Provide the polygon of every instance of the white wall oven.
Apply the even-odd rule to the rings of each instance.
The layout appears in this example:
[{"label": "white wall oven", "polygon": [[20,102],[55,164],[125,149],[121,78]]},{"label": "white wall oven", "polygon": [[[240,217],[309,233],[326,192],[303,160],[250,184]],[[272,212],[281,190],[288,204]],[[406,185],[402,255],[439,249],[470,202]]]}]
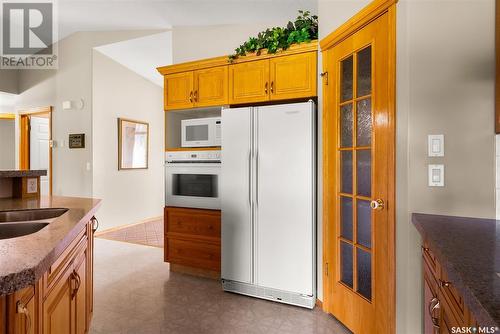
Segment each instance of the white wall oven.
[{"label": "white wall oven", "polygon": [[220,209],[220,199],[219,188],[221,164],[221,158],[220,151],[182,151],[178,152],[166,152],[166,165],[165,169],[166,173],[166,206],[184,207],[206,209]]},{"label": "white wall oven", "polygon": [[187,119],[181,121],[181,143],[182,147],[202,147],[221,146],[221,117],[211,117],[209,118]]}]

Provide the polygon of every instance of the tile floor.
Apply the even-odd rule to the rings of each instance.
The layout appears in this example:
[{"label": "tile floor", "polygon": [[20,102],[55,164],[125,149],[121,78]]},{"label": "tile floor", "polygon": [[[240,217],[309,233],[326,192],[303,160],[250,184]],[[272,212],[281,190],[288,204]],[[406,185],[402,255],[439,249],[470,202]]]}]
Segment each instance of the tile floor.
[{"label": "tile floor", "polygon": [[119,229],[106,232],[105,230],[95,236],[99,238],[126,242],[157,247],[164,247],[164,237],[163,239],[164,229],[163,218],[157,220],[125,226]]},{"label": "tile floor", "polygon": [[94,315],[90,334],[141,334],[180,333],[185,334],[266,333],[325,333],[340,334],[349,333],[341,324],[332,317],[317,309],[313,311],[229,293],[223,292],[218,281],[169,272],[167,264],[163,262],[163,249],[100,239],[95,240],[95,298]]}]

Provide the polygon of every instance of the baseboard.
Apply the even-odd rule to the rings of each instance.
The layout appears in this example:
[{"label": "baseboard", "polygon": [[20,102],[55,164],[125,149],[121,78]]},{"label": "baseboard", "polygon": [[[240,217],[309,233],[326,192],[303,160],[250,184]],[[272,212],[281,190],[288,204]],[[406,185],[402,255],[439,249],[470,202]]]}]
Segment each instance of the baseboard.
[{"label": "baseboard", "polygon": [[321,300],[317,299],[315,304],[317,308],[321,309],[322,311],[323,309],[323,302]]},{"label": "baseboard", "polygon": [[220,278],[220,272],[209,270],[199,268],[195,268],[187,266],[176,264],[171,264],[170,262],[170,271],[175,272],[186,274],[194,276],[202,277],[217,280],[221,279]]},{"label": "baseboard", "polygon": [[147,218],[138,222],[133,223],[114,227],[101,231],[95,233],[95,236],[98,237],[103,234],[107,233],[121,230],[125,228],[150,222],[158,220],[163,220],[163,216],[159,216],[157,217]]}]

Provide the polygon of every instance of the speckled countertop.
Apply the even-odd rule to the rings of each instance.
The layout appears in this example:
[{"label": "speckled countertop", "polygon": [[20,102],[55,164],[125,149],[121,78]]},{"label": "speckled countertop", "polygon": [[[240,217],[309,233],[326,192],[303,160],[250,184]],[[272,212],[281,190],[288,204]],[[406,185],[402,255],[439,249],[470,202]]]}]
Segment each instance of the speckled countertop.
[{"label": "speckled countertop", "polygon": [[25,177],[29,177],[46,176],[47,174],[47,170],[1,170],[0,168],[0,178],[4,178]]},{"label": "speckled countertop", "polygon": [[34,284],[48,269],[93,216],[100,205],[101,200],[89,198],[57,197],[42,196],[41,199],[0,199],[0,211],[45,208],[68,208],[69,210],[59,217],[49,220],[50,224],[36,233],[16,238],[0,240],[0,295],[10,294],[29,285]]},{"label": "speckled countertop", "polygon": [[465,303],[472,313],[480,326],[500,326],[500,220],[457,217],[422,214],[413,213],[412,221],[437,258],[439,262],[448,275],[454,287],[461,293]]}]

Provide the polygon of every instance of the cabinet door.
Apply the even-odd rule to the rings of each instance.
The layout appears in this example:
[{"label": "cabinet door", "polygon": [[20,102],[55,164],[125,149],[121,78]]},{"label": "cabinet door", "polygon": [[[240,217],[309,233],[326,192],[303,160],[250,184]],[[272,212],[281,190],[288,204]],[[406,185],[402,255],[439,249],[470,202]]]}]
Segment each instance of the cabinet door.
[{"label": "cabinet door", "polygon": [[269,101],[269,60],[260,60],[229,65],[229,85],[230,89],[229,104],[235,104]]},{"label": "cabinet door", "polygon": [[73,300],[75,311],[75,322],[76,334],[85,334],[87,331],[87,269],[86,262],[87,258],[86,256],[87,252],[85,248],[85,251],[76,258],[74,267],[73,271],[73,275],[76,279],[76,285]]},{"label": "cabinet door", "polygon": [[228,104],[228,66],[222,66],[213,68],[198,70],[194,72],[194,101],[196,107],[213,106],[218,106]]},{"label": "cabinet door", "polygon": [[73,280],[71,279],[73,266],[69,265],[65,270],[50,292],[48,294],[43,304],[43,334],[59,334],[64,333],[73,334],[75,330],[73,316],[73,306],[72,302],[73,298]]},{"label": "cabinet door", "polygon": [[191,108],[194,106],[193,101],[194,88],[193,83],[193,73],[192,71],[186,72],[167,75],[164,76],[164,92],[165,110],[181,109],[186,108]]},{"label": "cabinet door", "polygon": [[87,283],[87,322],[90,323],[93,313],[93,274],[94,252],[94,235],[96,230],[98,226],[98,222],[94,216],[88,224],[88,229],[87,236],[88,234],[87,257],[87,275],[86,279]]},{"label": "cabinet door", "polygon": [[297,98],[312,97],[317,95],[317,52],[309,52],[300,54],[273,58],[270,61],[270,76],[271,80],[270,87],[270,100],[292,99]]},{"label": "cabinet door", "polygon": [[8,333],[17,334],[33,334],[37,333],[37,321],[36,302],[38,299],[38,294],[33,286],[32,286],[16,292],[13,295],[9,296],[9,329]]}]

